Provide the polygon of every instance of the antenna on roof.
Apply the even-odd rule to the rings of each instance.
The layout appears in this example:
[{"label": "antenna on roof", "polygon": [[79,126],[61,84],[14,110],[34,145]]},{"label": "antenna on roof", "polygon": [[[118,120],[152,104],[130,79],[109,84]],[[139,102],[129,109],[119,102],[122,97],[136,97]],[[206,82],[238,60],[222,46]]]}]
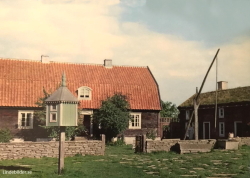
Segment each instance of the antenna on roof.
[{"label": "antenna on roof", "polygon": [[42,59],[44,57],[50,57],[47,55],[41,55],[41,62],[43,62]]}]

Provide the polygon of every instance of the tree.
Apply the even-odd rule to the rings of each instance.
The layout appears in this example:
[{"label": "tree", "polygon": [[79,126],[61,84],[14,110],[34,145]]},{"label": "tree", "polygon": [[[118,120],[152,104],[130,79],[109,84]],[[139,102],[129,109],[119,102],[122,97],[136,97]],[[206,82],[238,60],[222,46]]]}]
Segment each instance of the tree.
[{"label": "tree", "polygon": [[95,111],[93,115],[93,121],[100,126],[103,132],[106,136],[107,141],[111,141],[111,139],[121,133],[128,128],[130,118],[129,109],[130,107],[126,96],[119,93],[113,96],[108,98],[104,101],[102,101],[102,104],[99,110]]},{"label": "tree", "polygon": [[165,117],[178,118],[179,111],[176,106],[176,105],[171,102],[165,101],[167,102],[161,101],[162,106],[162,110],[160,112],[161,117]]}]

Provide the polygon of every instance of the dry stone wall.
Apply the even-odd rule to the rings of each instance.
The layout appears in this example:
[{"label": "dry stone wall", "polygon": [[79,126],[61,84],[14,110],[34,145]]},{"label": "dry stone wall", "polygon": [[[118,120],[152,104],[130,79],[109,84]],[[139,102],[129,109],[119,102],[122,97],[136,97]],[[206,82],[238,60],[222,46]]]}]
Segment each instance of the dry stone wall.
[{"label": "dry stone wall", "polygon": [[[167,152],[171,150],[176,151],[182,154],[183,153],[190,153],[205,152],[209,152],[214,148],[216,147],[216,142],[218,142],[214,139],[194,140],[187,140],[173,139],[153,140],[146,140],[144,144],[144,142],[143,138],[145,137],[146,139],[146,136],[140,136],[141,139],[137,140],[136,139],[136,143],[138,140],[139,142],[135,144],[135,151],[138,152],[144,152],[148,153],[161,151],[165,151]],[[247,145],[250,146],[250,137],[239,137],[232,139],[239,142],[239,146],[243,145]],[[139,146],[141,148],[136,148]],[[143,144],[140,143],[143,142]]]},{"label": "dry stone wall", "polygon": [[250,137],[236,137],[231,140],[235,140],[239,142],[239,146],[246,145],[250,146]]},{"label": "dry stone wall", "polygon": [[166,152],[170,151],[171,147],[172,147],[177,144],[180,139],[164,139],[162,140],[147,140],[146,143],[146,152],[148,153],[160,151],[166,151]]},{"label": "dry stone wall", "polygon": [[205,152],[209,152],[214,148],[216,141],[215,139],[210,139],[206,140],[183,140],[179,141],[177,145],[178,145],[178,150],[180,154],[186,153],[190,153]]},{"label": "dry stone wall", "polygon": [[201,152],[210,152],[213,147],[214,147],[216,140],[211,139],[209,140],[199,140],[197,141],[193,140],[189,140],[171,139],[164,139],[162,140],[158,140],[146,141],[146,149],[145,149],[147,153],[155,152],[160,151],[164,151],[168,152],[168,151],[172,150],[176,151],[180,153],[184,153]]},{"label": "dry stone wall", "polygon": [[[31,158],[52,157],[58,157],[59,153],[59,142],[51,141],[53,142],[33,142],[11,143],[0,143],[0,160],[3,159],[18,159],[26,157]],[[101,141],[97,140],[75,141],[65,141],[65,157],[72,156],[77,155],[75,154],[88,155],[104,155],[105,147],[105,139]]]}]

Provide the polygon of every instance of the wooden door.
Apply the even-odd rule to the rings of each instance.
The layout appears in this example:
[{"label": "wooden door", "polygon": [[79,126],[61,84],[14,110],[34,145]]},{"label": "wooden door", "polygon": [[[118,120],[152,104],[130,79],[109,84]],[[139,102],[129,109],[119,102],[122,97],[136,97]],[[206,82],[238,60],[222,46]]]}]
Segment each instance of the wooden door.
[{"label": "wooden door", "polygon": [[203,139],[210,139],[210,122],[203,122]]},{"label": "wooden door", "polygon": [[83,124],[87,131],[86,135],[87,134],[88,137],[90,134],[90,129],[91,123],[91,119],[90,115],[84,115],[83,122]]},{"label": "wooden door", "polygon": [[233,136],[238,137],[236,136],[241,137],[242,137],[242,122],[241,121],[237,121],[234,123],[235,131],[235,135]]}]

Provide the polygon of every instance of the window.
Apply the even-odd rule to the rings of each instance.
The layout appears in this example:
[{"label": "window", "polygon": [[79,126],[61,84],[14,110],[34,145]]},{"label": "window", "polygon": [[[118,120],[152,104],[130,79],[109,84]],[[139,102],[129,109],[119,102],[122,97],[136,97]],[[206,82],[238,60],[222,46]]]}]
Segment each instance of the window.
[{"label": "window", "polygon": [[220,137],[224,137],[225,135],[225,126],[224,122],[219,122],[219,135]]},{"label": "window", "polygon": [[129,129],[141,129],[141,113],[130,113],[131,117],[131,120],[129,122]]},{"label": "window", "polygon": [[21,129],[32,129],[33,127],[33,111],[18,111],[18,128]]},{"label": "window", "polygon": [[56,104],[52,104],[50,107],[50,111],[56,111],[57,109],[57,105]]},{"label": "window", "polygon": [[189,120],[190,118],[190,111],[188,110],[186,110],[186,120]]},{"label": "window", "polygon": [[57,122],[57,108],[58,108],[57,104],[52,104],[48,107],[50,107],[49,120],[50,118],[49,122]]},{"label": "window", "polygon": [[224,118],[224,108],[219,108],[219,118]]},{"label": "window", "polygon": [[81,100],[90,100],[91,98],[91,93],[92,89],[88,87],[84,86],[79,88],[78,89],[78,99]]},{"label": "window", "polygon": [[55,112],[51,112],[50,115],[50,122],[57,122],[57,113]]}]

